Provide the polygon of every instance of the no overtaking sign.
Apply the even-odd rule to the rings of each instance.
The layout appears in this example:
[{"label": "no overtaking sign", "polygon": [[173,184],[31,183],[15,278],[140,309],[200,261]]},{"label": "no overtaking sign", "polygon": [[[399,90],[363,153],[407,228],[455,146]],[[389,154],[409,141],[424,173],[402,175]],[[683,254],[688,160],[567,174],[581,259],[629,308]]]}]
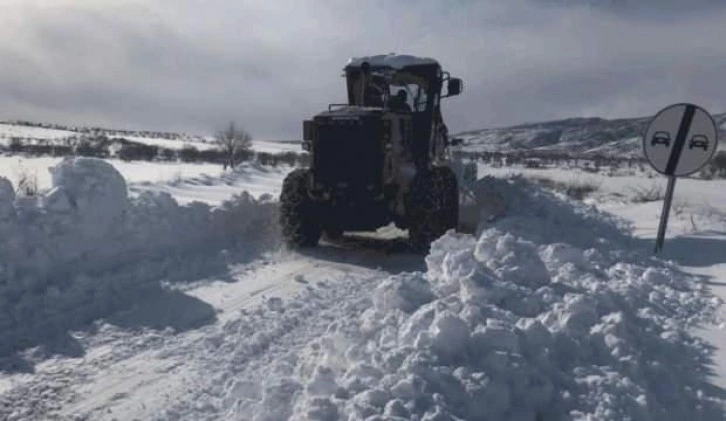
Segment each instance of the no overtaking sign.
[{"label": "no overtaking sign", "polygon": [[645,156],[655,170],[662,174],[668,176],[668,183],[655,251],[659,252],[662,248],[675,185],[676,177],[682,177],[695,173],[705,166],[715,154],[718,144],[716,123],[707,111],[695,105],[685,103],[672,105],[660,111],[650,123],[643,139],[643,145]]}]

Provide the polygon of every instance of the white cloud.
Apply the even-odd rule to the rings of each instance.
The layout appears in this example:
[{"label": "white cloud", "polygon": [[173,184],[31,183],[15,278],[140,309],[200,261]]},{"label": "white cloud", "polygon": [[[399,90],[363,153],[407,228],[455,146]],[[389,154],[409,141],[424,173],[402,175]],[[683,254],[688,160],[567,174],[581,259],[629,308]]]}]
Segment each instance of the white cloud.
[{"label": "white cloud", "polygon": [[[253,0],[0,0],[0,118],[26,118],[114,126],[209,132],[233,117],[259,137],[299,137],[301,122],[330,103],[345,99],[341,68],[350,56],[394,51],[435,57],[453,74],[465,78],[465,94],[449,100],[444,110],[452,131],[585,114],[605,117],[647,115],[667,104],[691,99],[714,111],[726,110],[726,86],[720,82],[726,68],[726,13],[710,1],[696,1],[690,14],[678,9],[682,3],[671,0],[667,7],[652,0],[640,3],[637,9],[620,3],[607,7],[555,4],[544,0],[435,1],[276,0],[274,3]],[[642,3],[660,4],[659,8],[649,11]]]}]

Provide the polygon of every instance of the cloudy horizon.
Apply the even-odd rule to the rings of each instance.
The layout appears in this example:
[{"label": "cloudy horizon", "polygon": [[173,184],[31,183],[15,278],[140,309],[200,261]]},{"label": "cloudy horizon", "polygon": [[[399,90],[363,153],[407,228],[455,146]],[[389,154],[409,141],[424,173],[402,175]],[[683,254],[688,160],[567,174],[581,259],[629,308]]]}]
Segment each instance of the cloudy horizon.
[{"label": "cloudy horizon", "polygon": [[549,0],[415,1],[279,0],[272,4],[249,0],[232,1],[212,0],[124,0],[111,3],[95,0],[0,0],[0,87],[0,120],[16,119],[143,130],[178,131],[208,134],[232,119],[244,126],[257,138],[299,139],[302,120],[346,97],[341,71],[349,57],[391,52],[436,57],[453,76],[464,78],[465,88],[463,95],[445,100],[444,115],[452,132],[571,117],[595,117],[613,118],[649,116],[673,102],[693,102],[714,113],[726,111],[726,41],[726,6],[714,0],[612,1]]}]

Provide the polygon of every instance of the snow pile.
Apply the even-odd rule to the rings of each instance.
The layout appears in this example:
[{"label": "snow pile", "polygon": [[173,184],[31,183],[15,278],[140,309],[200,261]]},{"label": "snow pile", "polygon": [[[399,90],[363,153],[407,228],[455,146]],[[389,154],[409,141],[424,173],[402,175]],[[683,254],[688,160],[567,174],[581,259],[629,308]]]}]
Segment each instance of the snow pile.
[{"label": "snow pile", "polygon": [[[86,321],[131,300],[146,288],[155,287],[163,273],[144,274],[144,270],[153,271],[147,263],[156,260],[166,262],[166,267],[172,267],[190,253],[207,252],[207,256],[226,248],[245,245],[258,246],[265,241],[275,241],[274,224],[276,205],[268,198],[256,200],[244,192],[216,209],[197,202],[182,207],[167,193],[144,193],[135,198],[129,198],[125,179],[106,161],[89,158],[66,159],[52,170],[53,188],[40,197],[15,197],[11,183],[0,177],[0,286],[0,333],[3,337],[0,353],[59,331],[74,323]],[[123,276],[107,274],[131,263],[138,272]]]},{"label": "snow pile", "polygon": [[[315,420],[361,419],[372,420],[558,420],[562,419],[641,420],[723,419],[722,401],[707,381],[709,346],[687,332],[695,324],[712,318],[718,303],[700,282],[665,264],[627,251],[626,238],[612,221],[591,210],[561,207],[556,197],[504,180],[498,190],[510,199],[510,212],[475,237],[450,233],[435,242],[426,260],[427,272],[393,275],[377,285],[365,307],[351,297],[349,310],[331,320],[327,334],[282,359],[270,369],[260,391],[255,384],[228,389],[221,399],[231,405],[231,418]],[[256,406],[249,412],[249,396],[255,396]],[[530,214],[538,215],[537,223],[526,221]],[[246,411],[234,413],[241,401]]]},{"label": "snow pile", "polygon": [[[373,295],[372,306],[359,317],[332,323],[328,336],[310,345],[311,360],[298,363],[296,380],[283,378],[262,392],[259,415],[285,412],[280,403],[291,399],[292,419],[422,419],[556,420],[564,417],[604,419],[720,419],[721,413],[704,385],[707,346],[685,332],[690,323],[703,317],[715,304],[693,281],[667,268],[652,268],[613,261],[593,249],[584,250],[563,244],[539,245],[494,229],[485,231],[478,240],[465,236],[447,235],[437,242],[427,259],[428,273],[396,275],[379,285]],[[273,419],[262,415],[257,419]]]},{"label": "snow pile", "polygon": [[474,204],[463,207],[462,214],[466,212],[465,223],[475,226],[475,232],[480,233],[486,228],[495,226],[503,231],[518,235],[539,243],[552,242],[561,242],[571,244],[581,248],[586,248],[631,249],[635,240],[629,235],[626,222],[599,211],[594,206],[573,200],[564,200],[521,176],[512,176],[508,178],[498,178],[487,176],[477,181],[472,187]]}]

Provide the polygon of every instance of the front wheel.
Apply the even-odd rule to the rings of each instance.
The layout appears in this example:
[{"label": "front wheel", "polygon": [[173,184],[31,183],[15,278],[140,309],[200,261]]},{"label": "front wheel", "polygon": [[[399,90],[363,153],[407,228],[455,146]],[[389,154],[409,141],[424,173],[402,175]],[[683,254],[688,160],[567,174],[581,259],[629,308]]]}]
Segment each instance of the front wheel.
[{"label": "front wheel", "polygon": [[458,228],[459,200],[458,183],[454,173],[449,167],[435,167],[428,171],[417,174],[413,181],[408,198],[407,210],[409,221],[409,242],[416,252],[428,252],[432,242],[445,234],[448,230]]},{"label": "front wheel", "polygon": [[286,176],[284,180],[280,197],[280,220],[283,237],[287,245],[293,248],[312,247],[318,244],[322,233],[322,228],[316,206],[308,194],[308,187],[311,173],[306,169],[296,169]]}]

